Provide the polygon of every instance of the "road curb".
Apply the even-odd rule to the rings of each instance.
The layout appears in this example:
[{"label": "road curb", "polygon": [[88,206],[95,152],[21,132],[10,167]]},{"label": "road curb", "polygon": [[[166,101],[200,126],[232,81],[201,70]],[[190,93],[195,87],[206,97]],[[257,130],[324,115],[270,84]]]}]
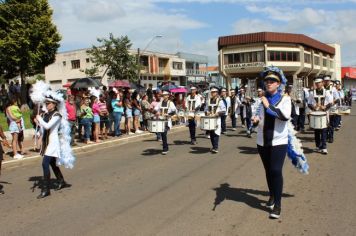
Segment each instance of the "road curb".
[{"label": "road curb", "polygon": [[[132,140],[136,140],[136,138],[138,142],[141,138],[144,138],[155,134],[148,132],[146,133],[138,134],[136,135],[123,137],[118,139],[111,140],[104,142],[100,143],[96,143],[79,147],[75,147],[72,149],[74,153],[75,154],[79,154],[92,151],[97,149],[99,148],[112,147],[116,144],[122,144],[127,143]],[[37,155],[26,157],[22,159],[16,159],[4,161],[2,163],[3,167],[4,166],[8,164],[13,164],[20,163],[24,161],[28,161],[40,158],[42,156],[38,155]],[[187,127],[184,125],[179,125],[181,126],[174,127],[170,130],[175,131],[179,131]]]}]

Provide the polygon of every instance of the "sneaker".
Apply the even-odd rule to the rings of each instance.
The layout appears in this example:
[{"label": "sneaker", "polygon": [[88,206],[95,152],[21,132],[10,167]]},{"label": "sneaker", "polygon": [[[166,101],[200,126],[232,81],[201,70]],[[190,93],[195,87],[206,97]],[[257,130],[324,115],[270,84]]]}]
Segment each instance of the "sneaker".
[{"label": "sneaker", "polygon": [[193,140],[189,143],[192,145],[196,145],[198,143],[194,140]]},{"label": "sneaker", "polygon": [[320,148],[316,148],[312,151],[319,153],[321,152],[321,149]]},{"label": "sneaker", "polygon": [[211,149],[211,152],[214,153],[218,153],[218,150],[216,149]]},{"label": "sneaker", "polygon": [[210,135],[206,135],[206,138],[209,139],[210,139]]},{"label": "sneaker", "polygon": [[134,133],[133,132],[129,132],[128,135],[133,135]]},{"label": "sneaker", "polygon": [[162,151],[162,155],[167,155],[168,153],[168,151]]},{"label": "sneaker", "polygon": [[16,155],[15,154],[13,158],[16,159],[23,159],[24,157],[24,156],[18,153]]},{"label": "sneaker", "polygon": [[340,128],[338,127],[334,129],[336,130],[334,131],[339,131]]},{"label": "sneaker", "polygon": [[158,142],[162,142],[162,139],[157,139]]},{"label": "sneaker", "polygon": [[140,134],[144,132],[140,130],[136,130],[135,134]]},{"label": "sneaker", "polygon": [[280,217],[281,211],[281,207],[277,205],[275,205],[269,216],[271,219],[279,219]]},{"label": "sneaker", "polygon": [[268,202],[266,203],[266,207],[271,210],[273,210],[274,206],[275,206],[274,199],[273,198],[269,198]]},{"label": "sneaker", "polygon": [[240,126],[243,128],[245,128],[245,125]]},{"label": "sneaker", "polygon": [[329,154],[328,153],[327,149],[321,149],[321,154],[325,155]]},{"label": "sneaker", "polygon": [[236,128],[232,128],[232,131],[236,131],[237,129]]}]

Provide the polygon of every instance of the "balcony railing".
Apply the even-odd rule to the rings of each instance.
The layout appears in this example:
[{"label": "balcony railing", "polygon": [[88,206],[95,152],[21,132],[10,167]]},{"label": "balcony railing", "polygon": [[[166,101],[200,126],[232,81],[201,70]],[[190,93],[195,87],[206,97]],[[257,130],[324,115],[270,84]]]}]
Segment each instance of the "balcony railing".
[{"label": "balcony railing", "polygon": [[189,75],[204,76],[208,75],[207,74],[207,73],[206,71],[198,70],[190,69],[186,69],[186,74]]}]

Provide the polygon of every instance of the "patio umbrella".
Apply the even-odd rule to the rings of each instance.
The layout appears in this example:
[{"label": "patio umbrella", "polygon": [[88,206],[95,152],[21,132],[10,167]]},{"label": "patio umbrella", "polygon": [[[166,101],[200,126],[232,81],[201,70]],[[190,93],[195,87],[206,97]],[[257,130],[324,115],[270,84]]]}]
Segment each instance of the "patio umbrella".
[{"label": "patio umbrella", "polygon": [[171,89],[170,92],[175,93],[187,93],[187,89],[182,87],[179,88]]},{"label": "patio umbrella", "polygon": [[173,89],[175,89],[179,87],[173,84],[167,84],[169,85],[165,85],[161,87],[161,90],[170,91]]},{"label": "patio umbrella", "polygon": [[144,92],[146,91],[145,87],[139,84],[135,83],[130,83],[130,88],[136,90],[138,92]]},{"label": "patio umbrella", "polygon": [[72,83],[73,84],[69,87],[72,89],[79,89],[93,87],[98,87],[102,86],[101,82],[96,80],[92,78],[81,78],[83,79],[79,79]]},{"label": "patio umbrella", "polygon": [[131,88],[129,81],[125,80],[116,80],[108,85],[110,86],[108,87],[114,87],[119,88],[117,87],[126,88]]}]

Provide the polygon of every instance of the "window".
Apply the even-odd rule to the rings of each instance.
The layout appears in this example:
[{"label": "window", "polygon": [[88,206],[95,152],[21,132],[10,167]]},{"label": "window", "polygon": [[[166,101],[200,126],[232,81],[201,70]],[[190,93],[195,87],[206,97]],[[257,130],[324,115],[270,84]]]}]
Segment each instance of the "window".
[{"label": "window", "polygon": [[264,60],[264,51],[258,51],[256,52],[237,53],[231,54],[225,54],[224,57],[224,64],[235,64],[244,63],[263,62]]},{"label": "window", "polygon": [[63,66],[66,66],[66,61],[61,62],[63,63]]},{"label": "window", "polygon": [[173,69],[178,70],[182,70],[183,68],[183,63],[181,62],[173,62]]},{"label": "window", "polygon": [[316,65],[320,65],[319,60],[320,60],[319,56],[314,56],[314,64]]},{"label": "window", "polygon": [[80,60],[73,60],[71,61],[72,69],[79,69],[80,67]]},{"label": "window", "polygon": [[88,58],[86,58],[86,63],[89,63],[90,61],[90,59]]},{"label": "window", "polygon": [[327,67],[327,59],[324,58],[323,61],[323,67]]},{"label": "window", "polygon": [[305,63],[309,63],[310,65],[311,61],[311,55],[309,54],[304,54],[304,61]]},{"label": "window", "polygon": [[330,68],[334,68],[334,64],[332,60],[329,61],[330,65]]},{"label": "window", "polygon": [[300,61],[299,52],[295,52],[279,51],[268,51],[268,55],[269,61]]}]

